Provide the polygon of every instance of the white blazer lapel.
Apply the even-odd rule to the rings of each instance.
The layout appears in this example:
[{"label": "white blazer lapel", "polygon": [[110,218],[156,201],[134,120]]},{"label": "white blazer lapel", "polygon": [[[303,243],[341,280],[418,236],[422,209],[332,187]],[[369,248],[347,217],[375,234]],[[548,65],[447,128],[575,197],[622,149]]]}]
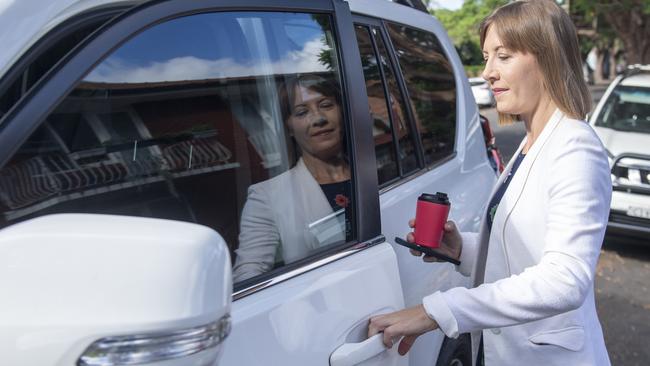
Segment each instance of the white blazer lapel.
[{"label": "white blazer lapel", "polygon": [[300,207],[296,207],[296,212],[304,218],[305,227],[302,228],[306,245],[312,249],[318,248],[318,242],[308,230],[308,225],[333,213],[332,207],[328,202],[320,186],[309,171],[301,158],[296,165],[294,172],[295,176],[294,182],[294,193],[299,196],[295,204]]},{"label": "white blazer lapel", "polygon": [[[565,115],[557,108],[544,128],[542,132],[530,149],[522,161],[510,183],[501,201],[493,222],[491,237],[503,245],[504,254],[507,261],[509,257],[507,251],[504,235],[505,225],[510,215],[518,202],[529,175],[530,171],[547,141]],[[517,151],[515,157],[518,156],[526,142],[526,138],[524,138]],[[511,168],[514,157],[508,165]],[[509,263],[505,263],[508,265],[508,273],[510,273]]]}]

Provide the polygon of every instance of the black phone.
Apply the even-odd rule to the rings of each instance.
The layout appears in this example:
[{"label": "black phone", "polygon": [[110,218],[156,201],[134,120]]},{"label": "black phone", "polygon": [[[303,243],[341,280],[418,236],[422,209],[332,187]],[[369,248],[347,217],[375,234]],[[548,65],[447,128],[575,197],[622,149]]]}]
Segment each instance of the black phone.
[{"label": "black phone", "polygon": [[456,265],[460,265],[461,263],[460,261],[440,253],[431,248],[419,245],[415,243],[411,243],[405,240],[395,236],[395,242],[403,246],[422,252],[428,256],[434,257],[441,260],[452,263]]}]

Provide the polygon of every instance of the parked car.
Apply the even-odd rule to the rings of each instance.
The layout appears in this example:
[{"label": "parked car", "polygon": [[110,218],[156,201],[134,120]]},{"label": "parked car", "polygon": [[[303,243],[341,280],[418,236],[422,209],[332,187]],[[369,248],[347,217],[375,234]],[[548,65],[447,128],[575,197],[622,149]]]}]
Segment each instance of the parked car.
[{"label": "parked car", "polygon": [[[419,303],[424,295],[456,286],[477,286],[483,277],[479,270],[471,279],[457,274],[451,264],[424,263],[391,240],[408,232],[407,220],[414,215],[417,197],[423,192],[447,192],[451,202],[450,218],[464,231],[477,231],[496,175],[487,157],[489,136],[483,136],[476,105],[460,59],[441,24],[417,1],[313,0],[306,1],[220,0],[191,1],[51,0],[23,0],[0,6],[0,232],[0,360],[7,365],[302,365],[473,365],[470,338],[446,339],[440,331],[421,336],[408,355],[401,358],[395,349],[385,349],[379,336],[366,339],[368,317]],[[294,80],[324,79],[337,87],[336,104],[340,107],[342,151],[352,174],[344,183],[349,195],[335,201],[346,209],[305,210],[302,216],[291,210],[291,202],[319,203],[299,185],[286,196],[269,191],[273,203],[251,212],[246,208],[260,184],[292,173],[301,155],[295,134],[285,123],[281,87]],[[234,281],[231,272],[245,231],[264,226],[270,233],[283,230],[300,236],[306,245],[293,257],[285,256],[277,235],[261,235],[273,261],[253,277]],[[252,215],[249,228],[241,225],[244,210]],[[268,218],[280,218],[286,227],[273,227]]]},{"label": "parked car", "polygon": [[639,236],[647,242],[650,232],[650,66],[632,65],[623,75],[619,75],[610,85],[595,109],[590,121],[607,150],[612,171],[613,190],[610,217],[608,229],[613,232],[625,235]]},{"label": "parked car", "polygon": [[496,103],[494,95],[488,84],[486,80],[481,77],[473,77],[468,79],[469,80],[474,98],[477,104],[481,107],[492,107]]}]

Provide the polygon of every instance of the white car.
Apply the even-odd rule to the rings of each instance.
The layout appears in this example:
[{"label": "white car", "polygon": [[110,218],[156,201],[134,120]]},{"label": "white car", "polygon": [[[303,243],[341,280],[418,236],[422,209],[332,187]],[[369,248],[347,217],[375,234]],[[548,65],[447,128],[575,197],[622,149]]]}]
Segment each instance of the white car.
[{"label": "white car", "polygon": [[[420,337],[406,357],[384,347],[379,335],[366,340],[368,317],[420,303],[423,295],[457,286],[480,285],[483,265],[480,259],[472,278],[461,277],[450,264],[422,262],[392,240],[406,235],[420,193],[447,192],[451,202],[450,216],[463,231],[476,231],[497,176],[490,164],[476,106],[463,67],[443,27],[415,0],[409,6],[382,0],[275,0],[164,0],[160,1],[82,0],[23,0],[0,3],[0,216],[0,364],[16,366],[173,365],[472,365],[479,345],[470,345],[469,335],[447,340],[439,330]],[[305,237],[299,257],[284,257],[281,242],[274,241],[275,261],[259,275],[236,282],[230,268],[237,263],[242,231],[240,223],[251,185],[267,181],[290,170],[301,154],[282,117],[280,86],[303,75],[327,79],[337,85],[346,158],[352,172],[347,196],[335,202],[347,208],[322,215],[308,209],[303,217],[271,207],[252,213],[282,216],[285,230]],[[294,196],[282,197],[280,203],[301,199],[311,202],[298,186]]]},{"label": "white car", "polygon": [[473,95],[476,102],[480,107],[490,107],[494,106],[495,102],[495,97],[486,80],[481,77],[473,77],[468,79],[470,84]]},{"label": "white car", "polygon": [[638,236],[647,242],[650,234],[650,66],[635,65],[628,68],[627,72],[617,77],[610,85],[591,116],[590,121],[608,151],[612,174],[613,189],[609,227],[610,231],[625,235]]}]

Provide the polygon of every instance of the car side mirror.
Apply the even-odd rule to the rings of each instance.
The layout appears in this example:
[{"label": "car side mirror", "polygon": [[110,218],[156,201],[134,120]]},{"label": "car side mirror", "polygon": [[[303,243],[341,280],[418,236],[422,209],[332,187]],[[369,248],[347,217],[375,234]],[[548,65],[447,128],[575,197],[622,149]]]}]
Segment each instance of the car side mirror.
[{"label": "car side mirror", "polygon": [[3,329],[0,338],[0,354],[7,365],[127,365],[136,364],[159,365],[213,365],[218,358],[221,344],[230,331],[230,314],[232,286],[230,259],[226,244],[219,234],[207,227],[189,223],[147,218],[85,214],[56,214],[42,217],[15,224],[0,231],[0,287],[2,294],[0,305],[0,323]]}]

